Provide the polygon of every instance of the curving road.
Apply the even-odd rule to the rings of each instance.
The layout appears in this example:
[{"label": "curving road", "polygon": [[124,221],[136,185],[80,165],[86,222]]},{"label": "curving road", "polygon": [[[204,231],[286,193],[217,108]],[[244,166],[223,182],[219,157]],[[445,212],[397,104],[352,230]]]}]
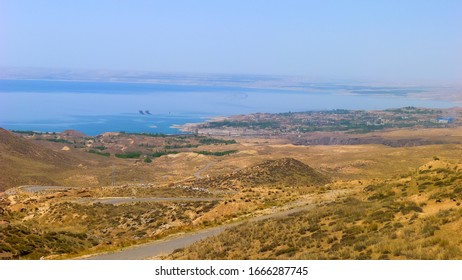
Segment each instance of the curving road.
[{"label": "curving road", "polygon": [[272,218],[284,217],[294,213],[313,209],[317,204],[313,204],[311,205],[303,206],[292,209],[257,217],[243,221],[219,226],[212,228],[200,230],[192,233],[188,233],[151,243],[130,247],[119,251],[81,258],[87,260],[137,260],[151,258],[161,255],[172,253],[174,250],[186,247],[200,240],[219,234],[225,230],[246,222],[254,222]]},{"label": "curving road", "polygon": [[[200,240],[217,235],[225,230],[246,222],[255,222],[271,218],[282,218],[292,214],[307,210],[311,210],[320,205],[333,201],[342,196],[359,190],[363,188],[361,185],[355,188],[343,190],[332,190],[317,196],[306,198],[304,204],[299,204],[302,202],[298,202],[291,204],[294,208],[252,218],[242,221],[201,230],[171,237],[150,243],[129,247],[116,252],[107,253],[80,258],[82,259],[91,260],[135,260],[153,258],[160,255],[172,253],[174,250],[186,247]],[[320,198],[319,202],[315,201]],[[306,203],[311,203],[307,205]]]},{"label": "curving road", "polygon": [[87,202],[109,204],[115,205],[119,204],[137,202],[181,202],[190,201],[205,202],[220,201],[221,199],[214,198],[194,197],[146,197],[142,198],[130,197],[111,197],[109,198],[84,198],[79,201],[83,202]]},{"label": "curving road", "polygon": [[151,243],[130,247],[121,251],[82,258],[85,260],[138,260],[150,258],[160,255],[170,253],[177,249],[186,247],[200,240],[208,237],[217,235],[232,225],[227,225],[214,228],[202,230],[196,232],[192,234],[185,234],[181,236],[170,238],[166,240],[162,240]]},{"label": "curving road", "polygon": [[73,187],[59,186],[50,186],[32,185],[24,185],[17,188],[20,189],[26,192],[35,193],[47,191],[59,191],[68,190],[72,188]]}]

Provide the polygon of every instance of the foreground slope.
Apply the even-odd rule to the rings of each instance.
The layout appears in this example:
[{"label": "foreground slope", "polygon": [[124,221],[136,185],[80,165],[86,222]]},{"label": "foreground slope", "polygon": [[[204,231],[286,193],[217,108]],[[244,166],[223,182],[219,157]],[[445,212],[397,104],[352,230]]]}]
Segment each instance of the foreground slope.
[{"label": "foreground slope", "polygon": [[[168,235],[186,230],[196,230],[232,221],[236,219],[246,219],[249,214],[256,215],[265,210],[284,205],[288,202],[296,200],[302,193],[315,189],[329,181],[328,177],[299,161],[289,158],[283,158],[263,162],[226,175],[212,177],[206,180],[200,179],[191,182],[193,186],[199,185],[203,187],[185,187],[184,182],[163,186],[131,186],[88,188],[73,188],[66,190],[50,190],[31,192],[24,188],[14,189],[18,194],[0,198],[3,203],[0,208],[0,257],[14,259],[34,259],[42,257],[58,257],[75,256],[85,253],[95,253],[154,240]],[[217,192],[225,185],[229,186],[229,192]],[[115,194],[129,194],[130,197],[114,198]],[[172,195],[171,199],[158,200],[166,195]]]},{"label": "foreground slope", "polygon": [[462,259],[462,238],[460,234],[462,227],[462,164],[442,161],[437,158],[413,172],[387,180],[378,181],[365,187],[361,194],[320,206],[313,210],[295,214],[288,217],[244,224],[229,230],[219,235],[197,243],[183,250],[178,250],[167,258],[176,259]]},{"label": "foreground slope", "polygon": [[58,172],[69,169],[76,161],[76,159],[68,155],[61,153],[52,150],[37,144],[32,141],[19,137],[4,129],[0,128],[0,191],[4,190],[10,187],[25,184],[53,185],[57,184],[52,175]]}]

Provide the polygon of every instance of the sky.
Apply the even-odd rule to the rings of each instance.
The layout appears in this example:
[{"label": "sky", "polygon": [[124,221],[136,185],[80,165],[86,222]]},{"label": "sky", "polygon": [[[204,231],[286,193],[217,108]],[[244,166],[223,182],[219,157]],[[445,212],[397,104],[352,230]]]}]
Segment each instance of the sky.
[{"label": "sky", "polygon": [[161,72],[290,75],[327,79],[347,79],[358,81],[415,82],[445,84],[460,84],[462,73],[462,1],[436,0],[350,0],[289,1],[229,0],[162,1],[72,0],[0,0],[0,67],[88,69],[109,70],[132,70]]}]

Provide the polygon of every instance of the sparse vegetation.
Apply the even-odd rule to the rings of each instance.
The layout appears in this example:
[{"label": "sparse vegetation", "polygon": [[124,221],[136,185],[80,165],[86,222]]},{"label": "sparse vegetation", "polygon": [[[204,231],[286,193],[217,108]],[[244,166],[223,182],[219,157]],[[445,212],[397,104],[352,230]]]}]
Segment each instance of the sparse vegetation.
[{"label": "sparse vegetation", "polygon": [[203,138],[199,138],[199,143],[204,145],[219,144],[229,145],[230,144],[235,144],[237,143],[234,139],[228,140],[213,138],[205,137]]},{"label": "sparse vegetation", "polygon": [[208,151],[195,151],[196,153],[204,155],[221,156],[229,155],[234,153],[239,152],[236,150],[228,150],[224,151],[214,151],[216,152]]},{"label": "sparse vegetation", "polygon": [[115,154],[116,157],[121,158],[129,159],[138,158],[140,157],[142,153],[140,152],[125,152],[127,153],[119,154]]},{"label": "sparse vegetation", "polygon": [[44,133],[40,132],[27,130],[11,130],[12,132],[20,134],[31,135],[41,135]]},{"label": "sparse vegetation", "polygon": [[248,135],[270,136],[276,134],[282,136],[287,133],[296,133],[303,134],[313,132],[343,132],[346,134],[365,134],[386,129],[399,128],[408,128],[417,127],[421,128],[440,127],[446,127],[455,125],[454,119],[451,118],[451,122],[440,122],[438,117],[446,113],[440,110],[410,107],[396,109],[392,109],[381,111],[345,110],[333,110],[281,113],[275,114],[259,113],[242,116],[234,116],[218,121],[210,121],[202,124],[198,124],[196,127],[207,133],[216,131],[220,129],[225,130],[231,130],[240,135]]},{"label": "sparse vegetation", "polygon": [[165,150],[163,151],[157,151],[153,153],[150,154],[150,156],[155,158],[170,154],[176,154],[179,152],[175,151],[169,151]]},{"label": "sparse vegetation", "polygon": [[[462,224],[462,170],[460,145],[438,145],[400,148],[409,141],[392,148],[379,145],[354,145],[333,147],[287,145],[292,142],[276,135],[287,133],[294,139],[302,139],[303,127],[311,129],[317,125],[299,118],[301,113],[287,113],[276,116],[291,119],[301,129],[293,131],[281,121],[278,129],[267,128],[272,138],[242,137],[238,142],[227,137],[222,139],[199,135],[153,135],[141,133],[109,133],[95,137],[86,137],[74,132],[49,134],[27,132],[15,134],[0,132],[1,162],[0,191],[22,185],[63,186],[71,188],[33,192],[24,187],[0,194],[0,258],[13,259],[64,258],[116,249],[157,239],[175,233],[220,225],[286,209],[315,205],[314,209],[240,225],[190,247],[176,251],[167,258],[186,259],[462,259],[462,237],[457,233]],[[352,128],[368,116],[360,111],[339,111],[308,113],[327,121],[340,116],[358,119],[337,122],[343,128]],[[411,108],[403,108],[396,117],[395,122],[416,122],[419,127],[427,126],[418,118],[436,118],[432,114]],[[392,127],[370,119],[369,129]],[[184,200],[153,202],[151,198],[180,198]],[[460,135],[460,129],[448,130],[443,135]],[[110,204],[106,198],[125,201]],[[73,148],[64,147],[62,140],[71,143]],[[256,129],[239,127],[240,132]],[[389,139],[399,134],[393,130]],[[225,151],[221,145],[232,145]],[[52,142],[33,142],[40,139]],[[441,125],[432,122],[432,128]],[[177,156],[161,157],[170,154]]]},{"label": "sparse vegetation", "polygon": [[52,142],[61,143],[69,144],[73,144],[73,143],[65,139],[59,138],[46,138],[48,139],[44,139],[44,140]]},{"label": "sparse vegetation", "polygon": [[[423,175],[418,171],[404,177],[411,179],[404,185],[392,180],[388,180],[365,187],[362,195],[348,198],[320,206],[314,210],[291,215],[285,218],[273,219],[252,223],[247,223],[226,231],[218,236],[207,239],[182,250],[173,253],[167,258],[180,259],[458,259],[462,258],[461,238],[455,231],[462,222],[462,210],[456,202],[461,199],[457,186],[461,183],[453,165],[444,162],[444,167],[434,168],[430,170],[431,177]],[[425,191],[426,202],[419,205],[414,200],[419,186],[429,178],[437,178],[451,181],[456,184],[447,184],[443,190],[436,183]],[[437,197],[448,197],[454,198],[436,211],[432,210],[439,203],[431,201]]]},{"label": "sparse vegetation", "polygon": [[58,254],[74,254],[99,244],[99,240],[89,237],[85,232],[75,233],[67,231],[42,231],[35,229],[29,225],[8,225],[0,230],[0,254],[2,254],[4,259],[40,259],[41,257]]},{"label": "sparse vegetation", "polygon": [[179,149],[192,148],[196,148],[200,146],[201,145],[187,144],[182,144],[184,145],[178,144],[174,144],[176,145],[167,145],[163,147],[166,149]]},{"label": "sparse vegetation", "polygon": [[214,202],[183,202],[179,208],[177,203],[139,203],[116,205],[98,203],[90,204],[81,204],[64,202],[52,205],[47,212],[39,215],[25,223],[20,223],[10,219],[12,223],[0,231],[0,253],[10,259],[38,259],[43,256],[58,255],[74,255],[86,250],[95,250],[99,248],[110,248],[116,246],[134,244],[148,238],[160,237],[178,227],[184,227],[189,225],[192,218],[196,217],[207,211],[214,206]]}]

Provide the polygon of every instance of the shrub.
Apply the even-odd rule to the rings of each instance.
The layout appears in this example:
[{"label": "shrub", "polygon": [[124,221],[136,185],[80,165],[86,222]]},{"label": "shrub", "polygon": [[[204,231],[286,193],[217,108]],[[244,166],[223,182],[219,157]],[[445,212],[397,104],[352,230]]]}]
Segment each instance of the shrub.
[{"label": "shrub", "polygon": [[215,144],[224,144],[226,145],[230,144],[234,144],[238,143],[234,140],[227,140],[211,138],[206,137],[208,138],[203,138],[199,139],[199,143],[206,145]]},{"label": "shrub", "polygon": [[436,231],[440,229],[439,227],[428,222],[426,222],[423,226],[421,232],[424,237],[426,237],[433,236],[435,232]]},{"label": "shrub", "polygon": [[163,150],[165,151],[157,151],[149,155],[152,157],[157,158],[155,157],[160,157],[164,155],[172,154],[176,154],[179,152],[175,151],[167,151]]},{"label": "shrub", "polygon": [[121,158],[139,158],[141,156],[141,152],[126,152],[128,153],[120,154],[115,154],[116,157]]},{"label": "shrub", "polygon": [[204,155],[221,156],[229,155],[230,154],[235,153],[238,151],[236,150],[227,150],[225,151],[219,151],[215,152],[207,151],[197,151],[196,153]]}]

